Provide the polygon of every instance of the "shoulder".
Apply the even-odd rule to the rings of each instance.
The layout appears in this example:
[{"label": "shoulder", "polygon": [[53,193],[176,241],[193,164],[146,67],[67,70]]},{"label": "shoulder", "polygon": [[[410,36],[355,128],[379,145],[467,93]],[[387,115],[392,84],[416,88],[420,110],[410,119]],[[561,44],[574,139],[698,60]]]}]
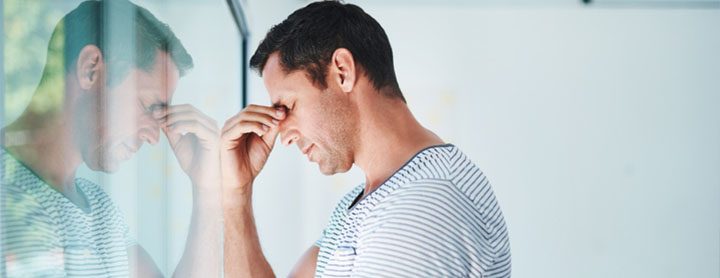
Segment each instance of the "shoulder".
[{"label": "shoulder", "polygon": [[413,181],[395,190],[382,201],[372,212],[366,224],[382,226],[386,228],[396,224],[403,225],[415,232],[425,231],[435,233],[457,233],[458,228],[469,229],[477,228],[478,224],[476,220],[479,216],[478,211],[468,197],[459,190],[450,180],[435,179]]},{"label": "shoulder", "polygon": [[37,192],[15,183],[2,183],[1,202],[2,201],[0,230],[2,237],[2,259],[7,267],[7,274],[11,276],[55,276],[62,275],[62,262],[57,259],[59,254],[63,252],[63,240],[60,235],[55,208],[43,203],[38,199]]},{"label": "shoulder", "polygon": [[503,220],[502,225],[490,224],[468,196],[449,180],[419,180],[400,188],[387,197],[365,222],[361,231],[357,252],[358,258],[356,265],[369,270],[375,269],[384,262],[392,262],[391,266],[384,267],[408,273],[418,271],[417,276],[477,276],[509,261],[509,244]]},{"label": "shoulder", "polygon": [[4,232],[11,231],[15,231],[18,229],[27,230],[31,227],[43,226],[47,229],[57,224],[55,219],[52,214],[57,211],[53,207],[48,205],[44,200],[48,198],[44,191],[34,190],[34,186],[26,184],[21,184],[17,182],[4,182],[0,193],[2,205],[2,225]]},{"label": "shoulder", "polygon": [[471,206],[464,197],[453,189],[451,182],[439,180],[438,181],[414,182],[393,192],[368,217],[361,228],[356,252],[355,271],[372,276],[457,277],[478,276],[473,274],[481,273],[482,268],[475,259],[480,253],[477,247],[480,239],[475,233],[479,228],[476,222],[471,218]]}]

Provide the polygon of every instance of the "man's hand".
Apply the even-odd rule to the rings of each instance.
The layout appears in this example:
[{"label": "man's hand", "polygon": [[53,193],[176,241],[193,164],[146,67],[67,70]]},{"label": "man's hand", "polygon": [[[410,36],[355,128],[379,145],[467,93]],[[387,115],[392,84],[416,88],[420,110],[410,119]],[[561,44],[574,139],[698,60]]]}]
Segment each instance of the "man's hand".
[{"label": "man's hand", "polygon": [[222,219],[219,155],[219,130],[215,121],[192,106],[185,104],[158,108],[152,111],[153,115],[159,122],[182,169],[190,178],[193,184],[193,207],[189,230],[184,252],[174,272],[172,277],[221,277],[222,270],[217,262],[223,259],[220,255],[223,247],[219,238],[222,233],[221,219]]},{"label": "man's hand", "polygon": [[203,192],[218,192],[220,179],[219,164],[219,131],[215,121],[192,106],[187,104],[159,108],[153,111],[153,116],[160,121],[162,130],[166,135],[170,145],[181,167],[190,178],[196,190]]},{"label": "man's hand", "polygon": [[221,132],[221,161],[222,183],[225,191],[243,195],[245,197],[251,197],[252,183],[266,163],[268,157],[273,148],[276,139],[279,133],[278,123],[285,118],[286,112],[284,108],[277,108],[255,105],[250,105],[236,115],[227,120]]},{"label": "man's hand", "polygon": [[226,121],[222,130],[220,151],[223,193],[223,215],[225,220],[224,247],[225,277],[274,277],[273,270],[265,258],[261,250],[252,211],[252,183],[266,163],[275,141],[279,133],[279,124],[286,116],[286,109],[278,109],[266,106],[250,105],[239,113]]}]

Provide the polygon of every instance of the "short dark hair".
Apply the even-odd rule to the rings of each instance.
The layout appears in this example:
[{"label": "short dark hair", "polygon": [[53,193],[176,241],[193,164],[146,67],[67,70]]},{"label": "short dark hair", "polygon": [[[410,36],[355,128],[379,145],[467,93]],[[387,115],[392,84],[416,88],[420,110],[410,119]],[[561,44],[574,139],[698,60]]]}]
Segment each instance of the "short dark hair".
[{"label": "short dark hair", "polygon": [[[126,0],[92,0],[83,2],[76,8],[61,19],[53,32],[48,55],[62,53],[65,72],[69,72],[73,69],[81,50],[88,45],[96,45],[103,54],[104,62],[108,65],[110,74],[108,82],[116,81],[127,73],[131,67],[151,71],[156,59],[157,49],[169,54],[179,71],[181,76],[193,67],[193,59],[168,25],[160,21],[146,9]],[[131,27],[111,28],[110,17],[116,17],[111,20],[120,24],[129,24]],[[110,44],[113,51],[107,51]]]},{"label": "short dark hair", "polygon": [[356,5],[342,3],[335,1],[323,1],[312,3],[294,12],[279,24],[272,27],[260,44],[250,60],[250,66],[261,74],[270,55],[277,51],[280,56],[280,63],[286,73],[298,70],[304,70],[315,85],[323,89],[327,87],[326,81],[327,67],[335,50],[339,48],[346,48],[351,52],[357,64],[364,71],[375,88],[390,97],[396,97],[405,101],[398,84],[394,68],[392,50],[387,35],[378,22]]}]

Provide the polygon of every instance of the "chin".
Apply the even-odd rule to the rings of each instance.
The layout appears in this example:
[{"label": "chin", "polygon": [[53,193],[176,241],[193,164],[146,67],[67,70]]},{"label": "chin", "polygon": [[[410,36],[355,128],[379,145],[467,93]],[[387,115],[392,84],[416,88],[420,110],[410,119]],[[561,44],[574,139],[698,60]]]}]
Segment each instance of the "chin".
[{"label": "chin", "polygon": [[101,171],[105,173],[114,173],[118,171],[119,167],[119,163],[110,163],[104,167],[99,171]]},{"label": "chin", "polygon": [[120,164],[114,161],[109,161],[103,162],[97,161],[94,163],[86,163],[88,167],[89,168],[94,171],[97,171],[107,173],[113,173],[117,172],[119,165]]},{"label": "chin", "polygon": [[111,157],[104,156],[98,153],[94,153],[91,157],[84,157],[85,164],[87,165],[90,170],[97,171],[107,173],[113,173],[117,171],[119,167],[119,162]]},{"label": "chin", "polygon": [[338,165],[334,165],[334,167],[322,166],[324,165],[319,163],[318,165],[320,172],[324,175],[329,176],[340,173],[344,173],[348,171],[352,167],[342,167]]}]

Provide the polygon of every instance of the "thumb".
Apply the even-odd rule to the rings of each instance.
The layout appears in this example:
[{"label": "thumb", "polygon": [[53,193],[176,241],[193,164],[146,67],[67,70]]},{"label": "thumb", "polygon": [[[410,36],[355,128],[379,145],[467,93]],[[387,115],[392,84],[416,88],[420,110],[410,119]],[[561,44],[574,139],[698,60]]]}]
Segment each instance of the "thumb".
[{"label": "thumb", "polygon": [[174,132],[172,132],[168,126],[163,126],[162,129],[166,136],[168,140],[168,142],[171,147],[171,148],[175,149],[176,146],[181,136],[181,134]]},{"label": "thumb", "polygon": [[270,128],[270,130],[262,136],[262,139],[271,151],[272,150],[274,146],[277,136],[278,138],[279,133],[279,129],[276,125],[276,127]]}]

